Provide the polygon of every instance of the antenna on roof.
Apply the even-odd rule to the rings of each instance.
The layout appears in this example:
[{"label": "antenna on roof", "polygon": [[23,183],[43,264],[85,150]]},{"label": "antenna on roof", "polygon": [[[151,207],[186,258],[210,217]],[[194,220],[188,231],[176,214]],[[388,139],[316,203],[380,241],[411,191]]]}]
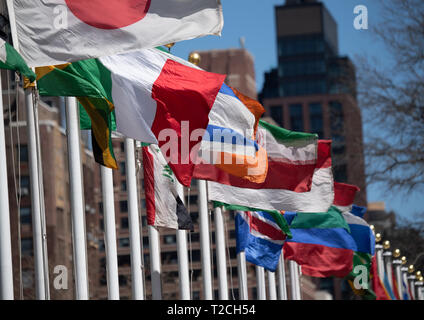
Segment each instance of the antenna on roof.
[{"label": "antenna on roof", "polygon": [[240,46],[243,50],[244,48],[245,50],[245,37],[243,36],[242,38],[241,36],[239,40]]}]

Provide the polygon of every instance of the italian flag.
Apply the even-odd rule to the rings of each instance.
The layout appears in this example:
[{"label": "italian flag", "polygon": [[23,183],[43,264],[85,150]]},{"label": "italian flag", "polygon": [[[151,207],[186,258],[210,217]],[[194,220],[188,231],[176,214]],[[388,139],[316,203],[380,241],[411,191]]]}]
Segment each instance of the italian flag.
[{"label": "italian flag", "polygon": [[191,218],[187,210],[177,192],[176,184],[178,183],[171,169],[165,160],[158,146],[155,145],[143,146],[143,158],[144,182],[146,201],[147,220],[149,225],[157,227],[164,227],[174,229],[193,230],[193,226]]},{"label": "italian flag", "polygon": [[31,70],[23,59],[20,55],[12,46],[7,43],[2,39],[0,39],[0,69],[4,69],[13,70],[18,72],[27,77],[31,82],[35,80],[35,73]]},{"label": "italian flag", "polygon": [[[210,200],[233,205],[237,205],[251,208],[255,208],[259,210],[306,212],[325,212],[332,206],[334,198],[334,185],[331,163],[331,141],[325,140],[318,141],[318,157],[314,166],[311,189],[309,192],[298,192],[282,189],[278,189],[278,180],[273,180],[273,175],[278,175],[280,180],[286,179],[293,173],[289,170],[283,170],[280,172],[271,172],[269,163],[268,174],[274,185],[270,184],[264,188],[258,189],[238,187],[230,185],[209,181],[208,184],[208,194]],[[288,158],[292,159],[292,164],[296,163],[300,166],[309,162],[309,159],[313,163],[313,157],[315,148],[313,143],[311,143],[309,149],[297,149],[294,142],[291,146],[277,145],[266,151],[272,155],[283,155]],[[285,163],[283,161],[280,167],[284,167]]]},{"label": "italian flag", "polygon": [[190,140],[191,133],[198,129],[206,129],[208,122],[208,116],[217,95],[224,81],[225,76],[204,71],[186,61],[157,49],[146,49],[128,53],[54,66],[36,68],[38,89],[41,95],[54,96],[76,96],[91,119],[93,136],[93,148],[98,162],[112,168],[117,167],[113,154],[111,143],[111,135],[114,110],[117,132],[141,142],[157,144],[161,147],[169,148],[171,159],[170,166],[179,181],[186,186],[190,185],[195,159],[190,155],[192,148],[199,142]]}]

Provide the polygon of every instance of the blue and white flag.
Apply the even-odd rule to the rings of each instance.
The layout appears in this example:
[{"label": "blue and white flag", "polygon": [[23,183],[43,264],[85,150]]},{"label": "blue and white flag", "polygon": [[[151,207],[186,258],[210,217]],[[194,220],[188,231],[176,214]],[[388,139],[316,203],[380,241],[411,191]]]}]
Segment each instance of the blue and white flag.
[{"label": "blue and white flag", "polygon": [[247,261],[271,271],[275,272],[278,264],[285,238],[286,237],[271,215],[265,212],[247,212],[237,211],[235,221],[237,242],[236,247],[237,253],[244,251]]},{"label": "blue and white flag", "polygon": [[366,211],[366,208],[353,205],[350,213],[346,211],[342,213],[345,219],[348,224],[350,229],[351,235],[355,241],[357,246],[356,252],[367,253],[373,256],[375,252],[375,236],[368,223],[362,218]]}]

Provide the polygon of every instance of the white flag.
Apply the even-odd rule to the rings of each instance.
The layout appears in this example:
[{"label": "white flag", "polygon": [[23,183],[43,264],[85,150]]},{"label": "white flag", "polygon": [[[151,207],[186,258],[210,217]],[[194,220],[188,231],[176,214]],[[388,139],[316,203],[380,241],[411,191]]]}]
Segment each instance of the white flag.
[{"label": "white flag", "polygon": [[144,48],[149,48],[212,34],[220,36],[223,25],[222,7],[219,0],[65,0],[13,0],[13,9],[15,13],[20,52],[30,67],[52,65],[126,52]]}]

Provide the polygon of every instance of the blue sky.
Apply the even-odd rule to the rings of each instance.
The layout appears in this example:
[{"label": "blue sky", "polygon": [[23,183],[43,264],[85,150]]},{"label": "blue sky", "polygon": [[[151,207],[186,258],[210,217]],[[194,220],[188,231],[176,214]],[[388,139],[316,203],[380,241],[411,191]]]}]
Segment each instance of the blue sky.
[{"label": "blue sky", "polygon": [[[196,50],[222,49],[239,47],[239,38],[244,36],[246,49],[252,53],[255,59],[256,82],[258,92],[262,89],[264,73],[277,65],[274,6],[284,4],[285,0],[266,0],[262,1],[252,0],[222,0],[224,15],[224,28],[221,37],[211,36],[178,43],[172,49],[172,53],[186,59],[190,52]],[[353,10],[356,5],[365,5],[368,9],[369,27],[378,26],[379,22],[380,0],[323,0],[328,9],[335,19],[338,25],[339,45],[339,55],[347,55],[354,60],[356,56],[361,55],[377,58],[382,64],[390,58],[385,53],[384,46],[375,39],[371,30],[356,30],[353,26],[354,15]],[[384,192],[381,187],[373,186],[367,189],[368,201],[385,201],[386,209],[395,211],[398,215],[409,217],[416,212],[423,211],[419,201],[422,193],[417,192],[413,194],[391,194]]]}]

